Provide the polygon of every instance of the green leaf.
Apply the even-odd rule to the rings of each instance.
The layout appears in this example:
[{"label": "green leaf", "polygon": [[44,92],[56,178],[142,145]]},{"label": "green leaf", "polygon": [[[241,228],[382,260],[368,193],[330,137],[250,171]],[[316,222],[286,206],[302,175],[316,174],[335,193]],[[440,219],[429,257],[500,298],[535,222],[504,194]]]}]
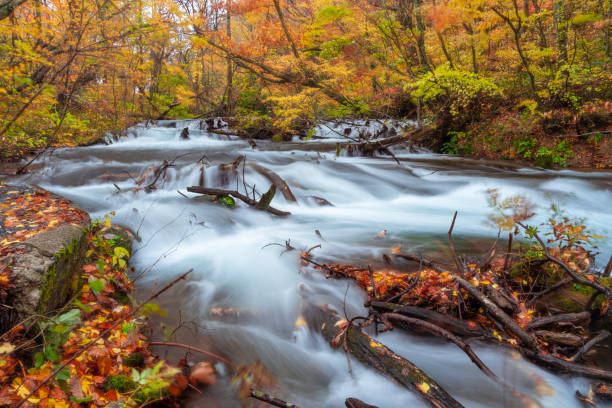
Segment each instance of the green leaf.
[{"label": "green leaf", "polygon": [[115,247],[113,251],[115,256],[120,259],[129,257],[130,255],[128,250],[122,247]]},{"label": "green leaf", "polygon": [[45,357],[43,353],[41,352],[37,352],[36,354],[35,352],[34,359],[35,367],[38,368],[39,368],[43,365],[45,361]]},{"label": "green leaf", "polygon": [[136,326],[134,323],[124,323],[121,329],[123,333],[128,334],[135,330]]},{"label": "green leaf", "polygon": [[80,322],[80,317],[81,313],[79,309],[71,309],[71,310],[61,315],[54,319],[55,324],[65,324],[69,326],[73,326],[79,324]]},{"label": "green leaf", "polygon": [[44,348],[44,355],[45,359],[52,362],[56,362],[60,360],[61,357],[59,356],[57,352],[57,348],[49,346]]},{"label": "green leaf", "polygon": [[223,196],[217,198],[218,203],[226,207],[233,209],[235,208],[235,201],[232,197],[228,196]]},{"label": "green leaf", "polygon": [[102,275],[104,273],[104,269],[105,265],[104,261],[101,257],[98,261],[97,266],[99,274]]},{"label": "green leaf", "polygon": [[93,280],[88,283],[90,288],[91,288],[95,295],[99,295],[103,290],[105,286],[106,282],[103,280]]},{"label": "green leaf", "polygon": [[66,381],[70,379],[70,372],[68,368],[69,367],[63,367],[58,373],[55,377],[57,379]]},{"label": "green leaf", "polygon": [[161,316],[167,316],[167,312],[165,310],[161,309],[159,305],[155,303],[148,303],[142,306],[141,312],[148,315],[153,314],[157,314]]},{"label": "green leaf", "polygon": [[85,305],[78,300],[75,300],[73,303],[83,311],[87,313],[90,313],[92,310],[91,306]]}]

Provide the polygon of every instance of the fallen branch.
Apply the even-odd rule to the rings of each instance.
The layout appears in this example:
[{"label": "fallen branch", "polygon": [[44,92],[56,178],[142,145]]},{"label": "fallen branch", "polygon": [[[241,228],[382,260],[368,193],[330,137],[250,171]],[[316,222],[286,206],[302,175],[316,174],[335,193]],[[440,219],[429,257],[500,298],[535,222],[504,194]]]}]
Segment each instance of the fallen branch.
[{"label": "fallen branch", "polygon": [[346,408],[378,408],[378,407],[368,404],[358,399],[354,398],[348,398],[345,400],[345,404]]},{"label": "fallen branch", "polygon": [[527,328],[531,330],[537,328],[550,325],[562,323],[570,323],[587,322],[590,318],[590,313],[585,311],[586,312],[574,313],[560,314],[541,318],[533,320],[527,324]]},{"label": "fallen branch", "polygon": [[396,354],[391,350],[368,335],[359,328],[351,325],[348,321],[341,318],[333,311],[325,306],[311,307],[307,312],[308,319],[330,344],[335,347],[344,342],[345,348],[352,356],[365,365],[373,368],[392,379],[398,384],[415,393],[432,406],[438,408],[459,408],[464,407],[425,373],[411,362]]},{"label": "fallen branch", "polygon": [[521,342],[535,350],[537,350],[537,340],[525,331],[509,316],[505,312],[486,296],[470,283],[461,277],[452,274],[454,280],[460,284],[467,292],[478,300],[486,310],[510,332],[516,336]]},{"label": "fallen branch", "polygon": [[576,347],[580,346],[584,342],[584,338],[580,336],[570,333],[562,333],[545,330],[537,330],[534,334],[539,338],[546,342],[550,342],[558,344],[571,346]]},{"label": "fallen branch", "polygon": [[298,406],[284,401],[258,390],[250,389],[250,397],[266,403],[273,406],[283,408],[299,408]]},{"label": "fallen branch", "polygon": [[480,336],[484,334],[482,330],[476,326],[473,328],[463,321],[449,315],[415,306],[401,305],[385,302],[371,302],[370,306],[384,313],[390,312],[410,317],[421,319],[434,324],[447,330],[457,335],[475,337]]},{"label": "fallen branch", "polygon": [[579,391],[576,391],[575,394],[576,398],[580,401],[585,408],[599,408],[599,406],[590,398],[584,395]]},{"label": "fallen branch", "polygon": [[92,346],[98,343],[98,340],[103,339],[126,320],[134,315],[147,304],[158,297],[184,279],[194,270],[191,269],[173,281],[141,303],[137,307],[120,319],[115,322],[112,326],[105,330],[75,353],[73,356],[61,364],[28,393],[14,408],[19,408],[30,398],[44,385],[51,380],[73,361],[81,355]]},{"label": "fallen branch", "polygon": [[448,239],[449,247],[451,251],[458,273],[463,277],[465,276],[465,270],[463,266],[456,253],[454,245],[452,238],[452,232],[454,228],[456,219],[458,214],[457,210],[454,214],[452,222],[450,227],[448,231]]},{"label": "fallen branch", "polygon": [[[191,187],[187,187],[187,191],[193,193],[209,195],[216,196],[232,196],[244,202],[250,206],[256,207],[259,202],[237,191],[233,190],[229,190],[214,188],[209,188],[198,186],[193,186]],[[278,216],[284,216],[291,215],[291,213],[279,210],[272,207],[267,207],[266,211]]]},{"label": "fallen branch", "polygon": [[598,335],[594,337],[581,347],[568,361],[573,362],[577,361],[586,353],[592,348],[596,345],[610,336],[610,332],[603,330]]},{"label": "fallen branch", "polygon": [[555,357],[553,355],[540,353],[529,349],[521,348],[521,353],[535,361],[547,366],[561,370],[566,372],[599,379],[606,381],[612,381],[612,371],[599,368],[586,366]]},{"label": "fallen branch", "polygon": [[182,348],[187,350],[197,352],[206,355],[222,362],[234,369],[236,369],[236,367],[232,362],[225,358],[214,353],[206,351],[196,347],[184,344],[171,342],[150,342],[150,346],[160,346],[175,347]]},{"label": "fallen branch", "polygon": [[426,330],[433,334],[446,339],[458,346],[483,373],[494,380],[495,382],[502,383],[500,379],[487,367],[473,351],[470,346],[461,340],[452,333],[439,326],[423,320],[405,316],[397,313],[382,313],[381,318],[382,322],[387,326],[386,329],[392,329],[392,327],[388,320],[396,320],[413,325]]},{"label": "fallen branch", "polygon": [[248,163],[247,165],[262,175],[275,185],[277,189],[281,192],[287,201],[293,202],[297,202],[297,201],[291,190],[285,181],[279,175],[272,171],[258,164],[254,163]]}]

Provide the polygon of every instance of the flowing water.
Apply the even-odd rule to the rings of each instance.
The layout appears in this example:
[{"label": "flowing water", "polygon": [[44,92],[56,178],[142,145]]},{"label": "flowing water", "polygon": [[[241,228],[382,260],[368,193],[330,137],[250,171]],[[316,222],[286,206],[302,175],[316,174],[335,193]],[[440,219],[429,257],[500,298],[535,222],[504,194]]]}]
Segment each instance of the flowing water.
[{"label": "flowing water", "polygon": [[[284,252],[285,241],[302,250],[321,244],[313,253],[317,259],[361,265],[379,258],[391,247],[401,243],[404,252],[419,252],[438,259],[448,256],[446,234],[454,211],[460,211],[454,233],[459,252],[483,255],[497,235],[497,230],[484,222],[490,212],[485,192],[493,187],[503,196],[522,194],[538,204],[539,214],[531,223],[545,220],[552,202],[574,217],[584,217],[594,232],[612,237],[612,173],[521,169],[422,152],[395,151],[400,165],[387,158],[335,157],[335,142],[345,128],[323,127],[314,140],[279,143],[259,141],[255,151],[245,142],[203,132],[200,121],[164,122],[152,127],[139,126],[128,130],[130,134],[111,144],[55,151],[41,171],[16,181],[32,182],[75,201],[96,218],[115,210],[114,222],[129,227],[141,237],[132,259],[138,295],[142,297],[193,267],[189,280],[159,301],[169,315],[159,320],[181,341],[229,356],[234,362],[248,364],[258,359],[278,380],[278,395],[303,407],[342,407],[345,397],[356,397],[382,408],[426,406],[414,395],[355,362],[350,376],[344,352],[332,351],[321,338],[298,320],[304,302],[328,303],[351,316],[364,314],[364,293],[346,281],[327,280],[317,271],[299,268],[298,251]],[[513,397],[482,374],[456,346],[430,337],[391,332],[379,336],[381,341],[422,368],[466,407],[517,407]],[[283,218],[254,210],[239,202],[233,211],[187,191],[186,187],[200,183],[202,162],[227,163],[241,155],[279,174],[290,186],[299,203],[289,203],[278,193],[272,205],[293,214]],[[587,380],[558,374],[537,367],[510,352],[485,345],[476,345],[475,350],[492,370],[545,407],[580,407],[573,392],[589,390]],[[218,366],[223,381],[191,399],[189,406],[228,407],[238,406],[222,366]],[[158,190],[130,192],[137,175],[147,167],[177,158]],[[212,166],[205,171],[206,186],[244,189],[241,168],[224,176]],[[265,192],[271,183],[247,165],[244,174],[250,189]],[[243,311],[241,316],[233,319],[210,318],[211,309],[230,308]],[[598,262],[603,263],[612,252],[609,240],[600,243]],[[174,349],[166,355],[175,362],[185,353]],[[190,127],[190,140],[182,140],[179,135],[184,127]],[[315,197],[323,198],[334,206],[320,206]],[[373,239],[381,230],[388,230],[385,239]]]}]

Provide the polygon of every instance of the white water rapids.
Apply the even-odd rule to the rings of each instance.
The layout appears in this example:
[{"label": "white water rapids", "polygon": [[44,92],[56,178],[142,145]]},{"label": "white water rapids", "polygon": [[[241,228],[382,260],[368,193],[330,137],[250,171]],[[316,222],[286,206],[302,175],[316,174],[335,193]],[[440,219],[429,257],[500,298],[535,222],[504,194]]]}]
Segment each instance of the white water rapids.
[{"label": "white water rapids", "polygon": [[[259,142],[255,151],[244,141],[215,136],[200,130],[199,120],[132,128],[129,135],[110,145],[56,150],[42,171],[20,180],[41,186],[78,203],[95,218],[115,210],[114,223],[127,226],[141,236],[131,263],[138,273],[147,270],[136,282],[141,298],[193,267],[189,281],[159,301],[169,314],[163,323],[172,328],[182,319],[184,326],[177,331],[177,340],[221,353],[240,364],[259,360],[279,380],[277,396],[304,407],[342,407],[346,397],[355,397],[382,408],[426,406],[419,398],[353,361],[353,377],[348,373],[346,357],[342,351],[333,351],[315,332],[295,323],[305,298],[316,303],[330,303],[342,312],[347,281],[327,280],[315,270],[299,271],[297,251],[284,253],[282,246],[263,246],[288,241],[302,251],[319,243],[323,246],[313,252],[315,259],[360,264],[379,258],[393,246],[401,243],[404,252],[420,252],[431,257],[447,256],[446,233],[455,210],[460,212],[454,232],[459,253],[485,254],[498,231],[484,224],[489,213],[485,190],[495,187],[502,196],[524,195],[539,205],[539,214],[530,224],[545,220],[552,202],[574,217],[584,217],[592,231],[612,238],[612,173],[508,169],[481,162],[424,153],[395,152],[402,165],[387,158],[336,157],[333,131],[321,131],[328,139],[286,143]],[[466,407],[517,407],[514,397],[483,375],[457,347],[435,338],[409,335],[398,331],[382,334],[378,339],[397,353],[414,362]],[[278,193],[272,205],[293,214],[282,219],[237,203],[234,211],[187,192],[185,187],[199,184],[201,164],[196,163],[204,154],[211,164],[228,163],[240,155],[279,174],[289,184],[299,203],[289,203]],[[588,380],[554,373],[538,367],[502,348],[475,344],[475,352],[498,375],[545,407],[566,408],[581,407],[573,393],[588,390]],[[170,168],[163,187],[150,193],[128,191],[135,182],[126,175],[177,157],[176,167]],[[238,406],[225,380],[192,399],[190,406],[227,407]],[[209,318],[209,310],[219,307],[248,310],[261,318],[235,322],[219,322]],[[365,295],[351,283],[346,299],[348,317],[367,314],[363,306]],[[271,182],[246,166],[246,181],[263,194]],[[609,240],[600,243],[598,262],[603,264],[612,252]],[[206,187],[217,187],[214,172],[207,171]],[[178,137],[184,126],[191,128],[189,141]],[[175,349],[167,356],[176,362],[184,353]],[[334,206],[319,206],[313,196],[326,199]],[[386,239],[373,239],[376,234],[387,229]],[[226,187],[237,188],[233,178]]]}]

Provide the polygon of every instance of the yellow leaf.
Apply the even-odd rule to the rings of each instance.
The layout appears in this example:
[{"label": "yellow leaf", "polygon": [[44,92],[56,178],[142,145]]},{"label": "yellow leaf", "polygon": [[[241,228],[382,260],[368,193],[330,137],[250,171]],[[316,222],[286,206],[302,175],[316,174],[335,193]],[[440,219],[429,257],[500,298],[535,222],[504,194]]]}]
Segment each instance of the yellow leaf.
[{"label": "yellow leaf", "polygon": [[0,344],[0,354],[9,354],[15,350],[15,346],[7,342],[3,342],[5,343]]},{"label": "yellow leaf", "polygon": [[430,386],[428,383],[424,382],[421,383],[416,385],[417,389],[423,393],[426,394],[430,390]]},{"label": "yellow leaf", "polygon": [[307,326],[307,322],[305,320],[302,316],[299,316],[296,321],[295,324],[295,326]]}]

